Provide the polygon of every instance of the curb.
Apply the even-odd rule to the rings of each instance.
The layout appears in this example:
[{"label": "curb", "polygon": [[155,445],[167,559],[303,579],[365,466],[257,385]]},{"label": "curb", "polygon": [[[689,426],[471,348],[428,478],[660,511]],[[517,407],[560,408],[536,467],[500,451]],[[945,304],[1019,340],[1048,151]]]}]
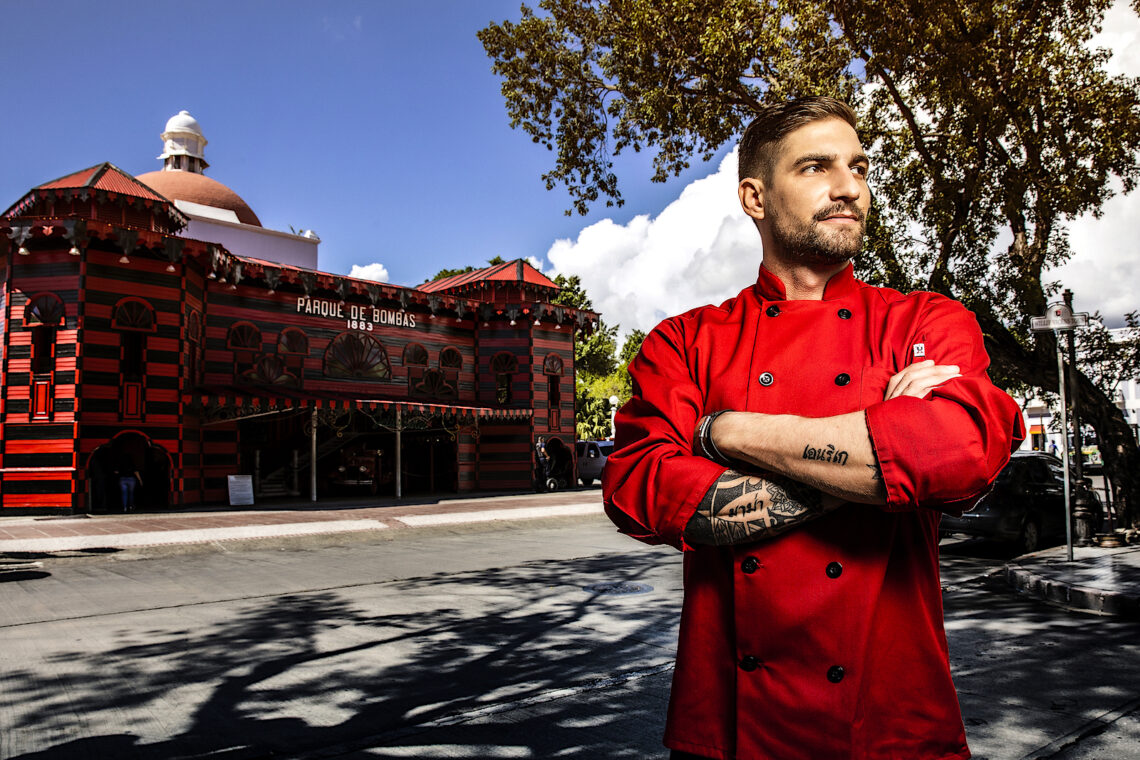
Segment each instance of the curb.
[{"label": "curb", "polygon": [[1117,617],[1129,620],[1140,620],[1140,599],[1123,593],[1079,586],[1048,578],[1018,564],[1007,564],[1004,569],[1005,581],[1018,593],[1026,595],[1052,605],[1099,615]]}]

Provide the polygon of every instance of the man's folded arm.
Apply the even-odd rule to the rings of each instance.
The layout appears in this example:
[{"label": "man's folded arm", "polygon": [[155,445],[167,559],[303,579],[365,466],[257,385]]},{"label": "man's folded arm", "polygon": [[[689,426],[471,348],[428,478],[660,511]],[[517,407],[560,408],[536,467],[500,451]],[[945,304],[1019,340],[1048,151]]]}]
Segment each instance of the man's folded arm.
[{"label": "man's folded arm", "polygon": [[944,299],[934,302],[921,327],[937,359],[908,366],[890,380],[884,400],[861,412],[824,418],[739,413],[720,416],[712,428],[714,443],[725,454],[851,501],[880,505],[889,510],[905,510],[925,506],[952,512],[968,509],[984,494],[1024,435],[1019,409],[1009,396],[992,385],[985,373],[989,362],[982,346],[982,337],[972,314],[955,302]]},{"label": "man's folded arm", "polygon": [[703,394],[691,375],[684,357],[682,328],[670,319],[651,332],[629,369],[634,387],[633,397],[616,415],[616,443],[602,476],[606,513],[621,531],[648,543],[667,543],[683,550],[697,544],[724,544],[753,542],[774,536],[800,524],[819,517],[842,502],[787,479],[756,472],[740,473],[693,453],[693,432],[703,411]]}]

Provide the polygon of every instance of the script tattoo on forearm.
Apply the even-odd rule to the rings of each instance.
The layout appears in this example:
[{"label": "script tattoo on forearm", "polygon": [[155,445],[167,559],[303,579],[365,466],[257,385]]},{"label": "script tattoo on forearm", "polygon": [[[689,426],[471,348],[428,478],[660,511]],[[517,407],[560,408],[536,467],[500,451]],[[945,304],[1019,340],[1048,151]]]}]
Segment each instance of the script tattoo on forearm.
[{"label": "script tattoo on forearm", "polygon": [[730,470],[724,473],[707,492],[685,530],[685,537],[690,543],[710,545],[729,545],[754,542],[774,536],[794,526],[823,515],[825,511],[819,491],[782,477],[768,474],[761,476],[748,475]]},{"label": "script tattoo on forearm", "polygon": [[814,448],[810,444],[805,446],[802,459],[832,463],[843,466],[847,464],[848,456],[848,451],[838,451],[834,445],[829,443],[825,448]]}]

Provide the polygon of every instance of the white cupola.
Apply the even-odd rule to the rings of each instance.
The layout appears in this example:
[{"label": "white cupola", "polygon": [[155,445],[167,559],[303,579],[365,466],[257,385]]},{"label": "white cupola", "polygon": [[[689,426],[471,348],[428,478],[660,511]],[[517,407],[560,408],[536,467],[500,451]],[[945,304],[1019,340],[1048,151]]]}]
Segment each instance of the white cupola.
[{"label": "white cupola", "polygon": [[169,119],[161,136],[164,142],[164,151],[158,158],[164,161],[163,171],[186,171],[202,174],[209,165],[204,158],[204,148],[207,143],[199,124],[186,110],[183,110]]}]

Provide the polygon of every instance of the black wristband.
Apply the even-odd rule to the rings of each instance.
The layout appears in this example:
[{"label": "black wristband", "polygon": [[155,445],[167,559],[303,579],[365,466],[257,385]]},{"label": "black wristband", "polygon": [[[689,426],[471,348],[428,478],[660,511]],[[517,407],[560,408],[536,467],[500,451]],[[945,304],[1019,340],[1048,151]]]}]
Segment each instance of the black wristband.
[{"label": "black wristband", "polygon": [[733,410],[719,410],[703,417],[698,423],[694,442],[697,455],[703,456],[720,465],[728,467],[732,466],[732,461],[718,449],[712,439],[711,432],[712,424],[719,416]]}]

